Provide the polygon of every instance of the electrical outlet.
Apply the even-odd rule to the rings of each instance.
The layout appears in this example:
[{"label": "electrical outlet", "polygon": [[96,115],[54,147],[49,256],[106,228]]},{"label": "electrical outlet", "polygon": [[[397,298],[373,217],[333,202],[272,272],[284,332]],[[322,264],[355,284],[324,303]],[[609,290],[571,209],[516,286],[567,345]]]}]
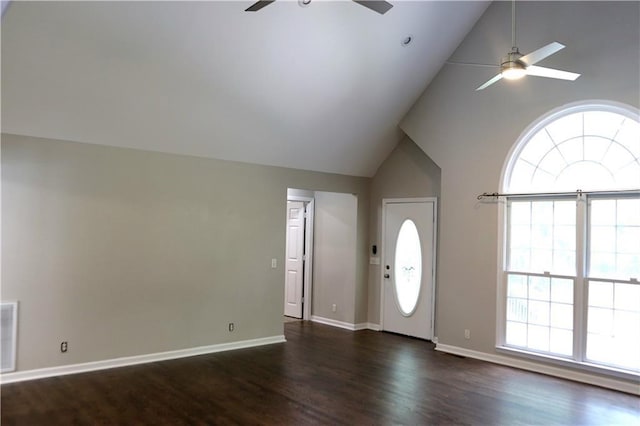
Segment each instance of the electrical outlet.
[{"label": "electrical outlet", "polygon": [[464,331],[464,335],[465,339],[470,339],[470,331],[469,329],[465,329]]},{"label": "electrical outlet", "polygon": [[336,304],[332,304],[332,312],[336,312],[337,310],[337,306]]},{"label": "electrical outlet", "polygon": [[68,342],[66,341],[62,341],[60,345],[60,350],[62,353],[66,353],[68,349]]},{"label": "electrical outlet", "polygon": [[235,327],[234,323],[230,323],[229,322],[228,327],[229,332],[233,332],[235,328]]}]

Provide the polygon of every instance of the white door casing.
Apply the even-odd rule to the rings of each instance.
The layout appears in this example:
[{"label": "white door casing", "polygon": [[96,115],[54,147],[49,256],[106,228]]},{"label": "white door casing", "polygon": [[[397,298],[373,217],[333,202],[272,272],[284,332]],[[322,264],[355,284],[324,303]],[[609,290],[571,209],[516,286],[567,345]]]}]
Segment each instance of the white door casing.
[{"label": "white door casing", "polygon": [[287,208],[286,248],[285,271],[285,289],[284,296],[285,298],[284,315],[297,318],[302,318],[303,302],[304,250],[305,214],[304,202],[299,201],[287,201]]},{"label": "white door casing", "polygon": [[383,330],[430,340],[434,337],[435,254],[436,204],[435,198],[402,200],[401,199],[383,200],[383,231],[381,272],[382,278],[381,301],[381,324]]}]

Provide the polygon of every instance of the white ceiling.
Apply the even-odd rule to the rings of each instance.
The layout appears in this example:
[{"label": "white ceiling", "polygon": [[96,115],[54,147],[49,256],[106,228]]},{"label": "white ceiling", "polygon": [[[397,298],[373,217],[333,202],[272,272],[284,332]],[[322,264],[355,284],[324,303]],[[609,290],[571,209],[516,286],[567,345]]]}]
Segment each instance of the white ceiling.
[{"label": "white ceiling", "polygon": [[[2,19],[2,132],[19,134],[361,176],[371,176],[402,136],[398,123],[488,6],[487,1],[392,1],[394,8],[382,16],[351,1],[315,0],[304,9],[294,1],[279,0],[256,13],[243,12],[253,1],[181,2],[11,2]],[[412,34],[414,42],[404,48],[400,41]]]}]

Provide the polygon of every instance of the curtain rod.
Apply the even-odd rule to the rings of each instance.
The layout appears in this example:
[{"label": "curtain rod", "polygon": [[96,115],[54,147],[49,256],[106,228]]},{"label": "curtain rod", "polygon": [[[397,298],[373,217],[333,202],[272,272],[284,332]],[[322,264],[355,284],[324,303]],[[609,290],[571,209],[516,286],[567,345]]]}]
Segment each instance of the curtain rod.
[{"label": "curtain rod", "polygon": [[640,193],[640,189],[622,190],[596,191],[584,191],[579,189],[575,191],[565,192],[543,192],[521,193],[497,193],[499,192],[489,193],[485,192],[477,196],[478,201],[486,198],[513,197],[542,196],[556,196],[575,195],[579,196],[597,194],[622,194],[629,193],[627,194]]}]

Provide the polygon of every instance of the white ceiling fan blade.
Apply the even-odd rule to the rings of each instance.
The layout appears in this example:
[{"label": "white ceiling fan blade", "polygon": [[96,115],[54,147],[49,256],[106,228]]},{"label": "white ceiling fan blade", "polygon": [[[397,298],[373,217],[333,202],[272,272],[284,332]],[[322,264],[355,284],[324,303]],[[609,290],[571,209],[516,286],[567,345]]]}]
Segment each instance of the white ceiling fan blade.
[{"label": "white ceiling fan blade", "polygon": [[246,9],[245,11],[252,12],[256,12],[274,2],[276,0],[259,0]]},{"label": "white ceiling fan blade", "polygon": [[581,74],[549,68],[536,66],[529,66],[525,69],[528,75],[558,79],[575,81]]},{"label": "white ceiling fan blade", "polygon": [[524,63],[528,66],[532,65],[540,61],[557,52],[565,47],[563,44],[557,42],[553,42],[545,46],[526,55],[519,58],[520,61]]},{"label": "white ceiling fan blade", "polygon": [[392,4],[382,0],[353,0],[354,2],[366,7],[380,14],[384,14],[394,6]]},{"label": "white ceiling fan blade", "polygon": [[482,85],[475,90],[478,91],[483,90],[486,88],[495,83],[501,79],[502,79],[502,74],[498,74],[492,78]]}]

